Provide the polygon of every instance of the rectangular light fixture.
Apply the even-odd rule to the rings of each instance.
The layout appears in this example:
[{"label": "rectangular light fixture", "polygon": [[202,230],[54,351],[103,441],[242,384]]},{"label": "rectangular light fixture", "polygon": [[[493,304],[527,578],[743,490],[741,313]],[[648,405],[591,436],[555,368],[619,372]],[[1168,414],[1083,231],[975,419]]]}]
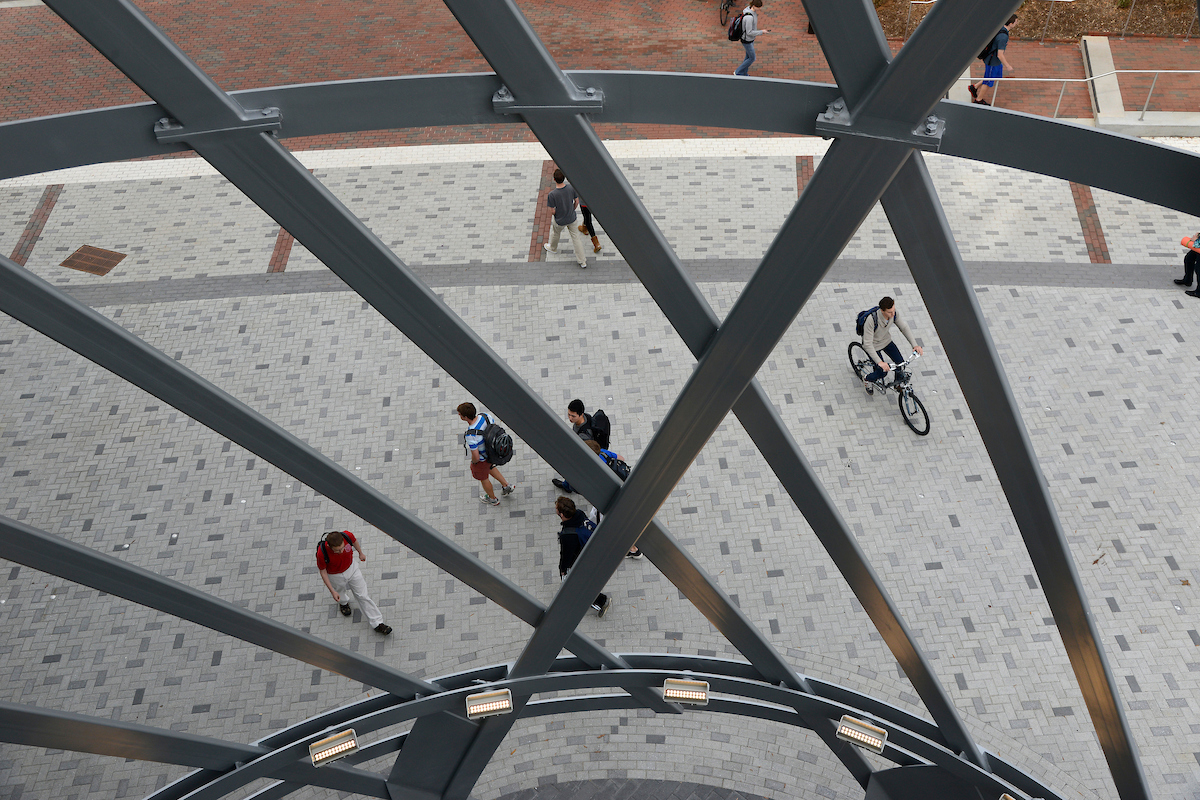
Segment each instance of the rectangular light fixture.
[{"label": "rectangular light fixture", "polygon": [[348,755],[358,749],[357,737],[353,728],[310,744],[309,748],[311,761],[314,767],[318,767]]},{"label": "rectangular light fixture", "polygon": [[886,730],[846,715],[840,719],[836,733],[836,737],[879,754],[883,753],[887,738]]},{"label": "rectangular light fixture", "polygon": [[467,696],[466,701],[467,718],[471,720],[496,715],[509,713],[513,711],[512,695],[509,689],[496,690]]},{"label": "rectangular light fixture", "polygon": [[702,706],[707,705],[709,684],[704,681],[700,681],[677,679],[666,679],[663,688],[663,695],[665,700],[684,704]]}]

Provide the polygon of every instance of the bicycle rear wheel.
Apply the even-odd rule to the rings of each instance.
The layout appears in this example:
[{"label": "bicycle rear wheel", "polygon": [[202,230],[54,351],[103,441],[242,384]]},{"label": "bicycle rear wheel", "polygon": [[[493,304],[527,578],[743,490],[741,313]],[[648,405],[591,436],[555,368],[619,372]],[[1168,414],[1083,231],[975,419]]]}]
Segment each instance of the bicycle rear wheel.
[{"label": "bicycle rear wheel", "polygon": [[732,4],[726,0],[719,3],[719,16],[721,26],[726,26],[728,22],[729,10]]},{"label": "bicycle rear wheel", "polygon": [[898,392],[898,403],[901,414],[907,426],[918,435],[923,436],[928,434],[931,428],[929,415],[922,403],[911,389],[906,389]]},{"label": "bicycle rear wheel", "polygon": [[859,380],[865,380],[868,375],[875,370],[875,365],[860,342],[856,341],[850,343],[848,350],[848,356],[851,368]]}]

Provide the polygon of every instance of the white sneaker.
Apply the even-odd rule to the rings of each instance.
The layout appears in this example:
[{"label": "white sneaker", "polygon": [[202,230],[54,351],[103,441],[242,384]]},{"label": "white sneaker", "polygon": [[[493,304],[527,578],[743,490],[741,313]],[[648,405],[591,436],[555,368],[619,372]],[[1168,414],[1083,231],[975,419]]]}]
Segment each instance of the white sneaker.
[{"label": "white sneaker", "polygon": [[585,262],[579,262],[579,266],[582,270],[587,268],[587,263]]},{"label": "white sneaker", "polygon": [[552,253],[558,253],[557,248],[551,248],[549,244],[545,243],[543,246],[546,251]]}]

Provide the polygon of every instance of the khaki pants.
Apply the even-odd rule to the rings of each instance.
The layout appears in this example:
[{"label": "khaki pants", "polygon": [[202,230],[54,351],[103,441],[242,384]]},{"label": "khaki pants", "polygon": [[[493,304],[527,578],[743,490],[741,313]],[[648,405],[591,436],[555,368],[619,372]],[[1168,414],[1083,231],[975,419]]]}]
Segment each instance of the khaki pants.
[{"label": "khaki pants", "polygon": [[581,265],[586,265],[586,253],[583,236],[577,229],[578,217],[567,225],[560,225],[552,220],[549,244],[551,250],[557,250],[560,236],[564,228],[568,231],[577,261]]}]

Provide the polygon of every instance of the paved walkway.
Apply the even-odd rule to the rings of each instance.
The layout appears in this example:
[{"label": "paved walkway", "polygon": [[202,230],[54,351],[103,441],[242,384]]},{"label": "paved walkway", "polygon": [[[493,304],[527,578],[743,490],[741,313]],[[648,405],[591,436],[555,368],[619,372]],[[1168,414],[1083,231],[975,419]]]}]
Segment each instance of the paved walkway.
[{"label": "paved walkway", "polygon": [[[191,5],[173,0],[147,0],[138,5],[226,90],[298,83],[398,75],[491,70],[444,5],[404,0],[327,0],[319,4],[289,0],[260,5],[220,3],[197,15]],[[715,0],[664,0],[651,4],[616,4],[599,9],[594,3],[523,0],[520,7],[561,67],[568,69],[636,69],[729,74],[742,61],[741,47],[727,40],[717,20]],[[0,64],[20,64],[21,69],[7,73],[0,103],[0,122],[146,100],[144,95],[45,6],[0,7]],[[774,0],[763,12],[763,24],[772,32],[760,40],[753,76],[831,82],[832,78],[799,0]],[[294,149],[495,141],[533,141],[524,126],[500,125],[444,130],[385,131],[287,140]],[[1039,32],[1021,31],[1008,50],[1020,78],[1084,78],[1078,42],[1036,42]],[[1200,69],[1200,47],[1178,40],[1113,37],[1112,46],[1117,69]],[[1150,106],[1151,111],[1194,112],[1200,110],[1200,75],[1161,77]],[[1062,83],[1013,83],[1003,86],[1000,106],[1040,114],[1053,115]],[[596,126],[602,138],[741,137],[748,132],[649,125],[600,124]],[[1058,116],[1090,119],[1093,111],[1082,83],[1067,87]],[[1139,110],[1153,76],[1121,78],[1128,110]],[[980,62],[972,63],[973,74],[980,75]],[[259,35],[241,35],[246,31],[270,32]]]},{"label": "paved walkway", "polygon": [[[1200,582],[1200,545],[1189,534],[1197,512],[1191,343],[1200,336],[1194,301],[1169,282],[1179,271],[1178,237],[1199,219],[1039,176],[932,155],[927,159],[1051,485],[1157,798],[1192,798],[1200,789],[1200,735],[1191,707],[1200,692],[1194,589]],[[455,383],[294,242],[283,257],[278,228],[195,158],[72,170],[0,183],[0,251],[23,251],[26,265],[319,447],[546,602],[556,593],[552,471],[521,443],[506,473],[520,488],[499,510],[477,503],[447,410],[466,398]],[[954,377],[882,215],[876,208],[759,375],[898,603],[970,728],[982,743],[1073,797],[1115,796],[1047,607]],[[9,319],[0,322],[0,507],[3,513],[125,559],[423,677],[516,658],[529,629],[495,606],[269,465]],[[605,253],[584,272],[566,255],[530,262],[546,159],[536,144],[310,151],[305,162],[554,406],[577,396],[613,417],[615,448],[634,463],[695,363],[602,232]],[[0,607],[10,634],[0,645],[5,698],[246,742],[362,695],[367,688],[144,609],[10,565]],[[739,425],[725,423],[662,510],[661,518],[798,669],[924,713],[912,689]],[[484,799],[565,781],[687,780],[775,798],[859,796],[819,741],[790,729],[696,713],[670,719],[612,713],[587,719],[538,719],[518,724],[475,790]],[[719,314],[725,314],[825,150],[820,139],[612,142],[612,152]],[[647,562],[626,562],[610,584],[615,606],[606,619],[586,618],[582,629],[613,650],[737,655]],[[864,396],[844,361],[853,314],[886,293],[895,296],[927,351],[916,380],[934,421],[929,438],[912,437],[887,398]],[[141,797],[183,770],[8,746],[0,752],[0,798]],[[310,560],[318,533],[337,526],[361,532],[367,545],[366,576],[395,634],[385,641],[328,603]],[[103,278],[58,265],[81,244],[127,255]]]},{"label": "paved walkway", "polygon": [[[1005,363],[1077,559],[1157,798],[1191,798],[1200,792],[1200,730],[1191,707],[1200,693],[1194,589],[1200,582],[1200,547],[1189,534],[1197,512],[1192,399],[1196,303],[1176,288],[1181,236],[1200,220],[1063,181],[931,155],[927,160]],[[458,386],[202,161],[182,158],[72,170],[0,183],[0,249],[315,444],[547,602],[555,592],[551,471],[522,445],[508,474],[521,488],[500,510],[477,504],[446,410],[464,398]],[[877,207],[759,375],[884,579],[979,741],[1072,797],[1115,797],[1046,605],[973,424],[882,213]],[[528,628],[282,473],[8,318],[0,318],[0,512],[116,555],[423,677],[516,657]],[[614,447],[635,462],[694,363],[610,243],[585,273],[565,254],[542,261],[535,216],[545,189],[546,153],[512,125],[289,140],[310,168],[553,405],[579,395],[614,418]],[[7,563],[0,593],[2,698],[245,742],[362,695],[367,687]],[[662,511],[663,520],[800,671],[848,685],[922,714],[915,694],[738,424],[726,422]],[[518,723],[475,791],[483,799],[583,780],[599,795],[683,779],[772,798],[861,796],[818,741],[786,728],[695,713],[666,721],[644,714]],[[739,139],[739,132],[598,124],[611,143],[609,148],[720,315],[727,310],[825,151],[819,139]],[[141,4],[225,88],[487,67],[440,4],[283,0],[266,6]],[[653,6],[521,3],[563,67],[733,71],[739,52],[722,37],[710,2],[666,0]],[[145,99],[43,6],[0,7],[0,63],[22,65],[6,75],[0,121]],[[844,364],[849,320],[885,292],[896,296],[928,351],[916,378],[935,425],[928,439],[911,438],[887,399],[864,397]],[[612,581],[613,612],[582,627],[611,649],[737,655],[647,562],[624,564]],[[0,799],[142,797],[184,770],[8,745],[0,749]],[[396,634],[384,641],[327,603],[310,559],[318,532],[336,526],[364,533],[368,581]],[[755,75],[830,80],[798,1],[773,0]],[[1076,44],[1014,41],[1011,54],[1025,75],[1083,76]],[[1196,68],[1194,50],[1168,41],[1111,42],[1118,68]],[[105,277],[59,266],[82,244],[125,255]],[[1005,87],[1000,105],[1050,114],[1058,88]],[[1151,110],[1196,110],[1197,92],[1160,81]],[[1068,88],[1060,116],[1089,116],[1087,95]],[[501,310],[483,306],[483,285],[499,286]]]}]

